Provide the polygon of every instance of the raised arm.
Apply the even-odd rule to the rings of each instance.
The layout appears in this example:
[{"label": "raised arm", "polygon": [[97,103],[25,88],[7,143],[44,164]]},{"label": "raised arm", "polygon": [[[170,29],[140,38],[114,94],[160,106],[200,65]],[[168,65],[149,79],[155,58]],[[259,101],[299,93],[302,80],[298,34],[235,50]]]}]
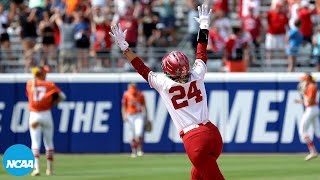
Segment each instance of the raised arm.
[{"label": "raised arm", "polygon": [[147,81],[148,81],[148,75],[151,70],[147,67],[139,57],[137,57],[135,53],[131,51],[128,44],[125,39],[127,31],[128,30],[122,31],[120,24],[119,24],[111,27],[111,31],[113,31],[108,33],[114,38],[116,43],[120,48],[123,53],[127,58],[128,60],[139,74]]},{"label": "raised arm", "polygon": [[207,5],[203,5],[201,6],[202,7],[198,6],[199,17],[194,17],[194,18],[199,24],[200,30],[199,28],[197,39],[198,45],[197,43],[196,59],[201,59],[205,64],[207,61],[207,49],[209,33],[209,27],[210,15],[212,10],[210,8],[209,12],[208,9]]}]

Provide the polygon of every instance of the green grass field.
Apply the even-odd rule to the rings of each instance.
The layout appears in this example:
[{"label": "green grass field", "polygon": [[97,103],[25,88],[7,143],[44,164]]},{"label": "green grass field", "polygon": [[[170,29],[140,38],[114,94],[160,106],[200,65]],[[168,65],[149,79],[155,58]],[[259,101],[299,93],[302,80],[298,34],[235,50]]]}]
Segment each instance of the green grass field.
[{"label": "green grass field", "polygon": [[[41,164],[42,174],[38,177],[24,176],[26,177],[14,177],[8,174],[1,164],[0,173],[0,180],[23,179],[48,179],[71,180],[83,180],[87,179],[94,180],[188,180],[191,166],[190,162],[185,154],[147,154],[142,157],[133,159],[127,154],[109,155],[111,154],[101,155],[76,154],[72,155],[57,154],[55,158],[55,168],[56,176],[47,177],[45,174],[45,157],[41,155]],[[222,154],[218,162],[224,175],[227,180],[320,180],[320,158],[305,162],[304,159],[305,154],[285,154],[281,155],[275,154],[244,155],[234,154]]]}]

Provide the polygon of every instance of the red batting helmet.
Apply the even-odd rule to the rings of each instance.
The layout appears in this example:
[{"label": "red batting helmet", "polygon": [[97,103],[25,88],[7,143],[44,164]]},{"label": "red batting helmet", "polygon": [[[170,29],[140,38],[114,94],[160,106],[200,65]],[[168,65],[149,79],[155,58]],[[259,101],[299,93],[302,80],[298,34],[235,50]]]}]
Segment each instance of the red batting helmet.
[{"label": "red batting helmet", "polygon": [[172,78],[175,78],[184,77],[188,75],[190,68],[189,61],[187,57],[184,53],[177,51],[172,51],[167,55],[162,58],[162,64],[161,64],[163,72],[168,75]]}]

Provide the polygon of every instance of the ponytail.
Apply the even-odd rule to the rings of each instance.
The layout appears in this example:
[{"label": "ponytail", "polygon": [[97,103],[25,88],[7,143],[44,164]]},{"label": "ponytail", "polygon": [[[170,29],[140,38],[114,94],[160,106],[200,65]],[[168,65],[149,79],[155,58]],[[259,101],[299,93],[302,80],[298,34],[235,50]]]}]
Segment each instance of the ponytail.
[{"label": "ponytail", "polygon": [[34,90],[36,86],[36,81],[37,79],[35,75],[34,78],[32,82],[31,89],[31,91],[35,91]]}]

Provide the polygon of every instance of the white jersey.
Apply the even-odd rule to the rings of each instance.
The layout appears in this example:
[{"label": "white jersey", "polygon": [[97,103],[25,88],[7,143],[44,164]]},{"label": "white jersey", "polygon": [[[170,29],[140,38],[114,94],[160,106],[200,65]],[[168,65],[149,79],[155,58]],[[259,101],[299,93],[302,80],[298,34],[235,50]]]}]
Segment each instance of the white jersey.
[{"label": "white jersey", "polygon": [[179,131],[193,124],[197,124],[202,123],[208,120],[207,97],[204,82],[204,77],[207,70],[206,64],[202,60],[198,59],[195,62],[194,66],[190,72],[189,82],[184,84],[176,82],[164,76],[158,75],[151,71],[148,76],[148,81],[151,87],[157,90],[162,98],[175,125],[178,130]]}]

